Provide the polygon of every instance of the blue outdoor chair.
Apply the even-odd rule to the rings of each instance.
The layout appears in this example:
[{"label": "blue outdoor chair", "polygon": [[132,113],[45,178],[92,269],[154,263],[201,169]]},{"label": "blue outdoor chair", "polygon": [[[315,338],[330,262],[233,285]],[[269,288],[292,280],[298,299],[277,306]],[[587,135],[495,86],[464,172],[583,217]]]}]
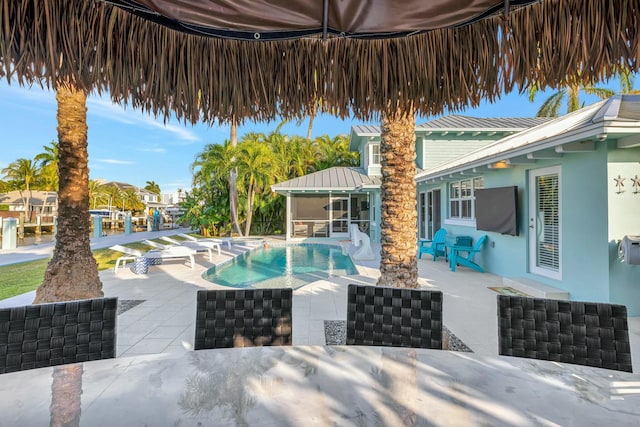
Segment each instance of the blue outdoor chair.
[{"label": "blue outdoor chair", "polygon": [[[451,271],[456,272],[456,265],[464,266],[480,272],[484,272],[482,267],[473,261],[476,254],[482,250],[482,247],[488,236],[484,235],[479,238],[473,246],[467,246],[455,245],[450,247],[449,259]],[[468,255],[464,256],[460,253],[465,253]]]},{"label": "blue outdoor chair", "polygon": [[420,260],[423,253],[432,254],[434,262],[438,256],[446,256],[445,247],[445,238],[447,233],[447,229],[441,228],[434,235],[432,240],[419,240],[419,251],[418,255]]}]

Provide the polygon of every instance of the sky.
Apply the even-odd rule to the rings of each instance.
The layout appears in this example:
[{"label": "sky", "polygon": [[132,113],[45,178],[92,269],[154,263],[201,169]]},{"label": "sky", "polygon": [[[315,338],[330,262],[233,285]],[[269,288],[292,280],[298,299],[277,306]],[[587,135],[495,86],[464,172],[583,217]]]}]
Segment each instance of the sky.
[{"label": "sky", "polygon": [[[186,125],[174,119],[165,124],[162,118],[156,118],[131,108],[112,103],[106,95],[102,97],[92,94],[87,98],[88,143],[90,178],[124,182],[143,188],[147,181],[155,181],[164,193],[174,192],[178,189],[187,190],[191,187],[191,166],[196,157],[208,143],[222,143],[229,138],[229,126]],[[8,85],[6,81],[0,82],[0,170],[19,158],[33,159],[49,142],[57,140],[55,92],[38,87],[20,87],[17,83]],[[481,117],[533,117],[541,104],[553,91],[539,93],[534,103],[529,102],[527,94],[511,92],[492,104],[484,102],[479,108],[458,111],[453,114]],[[352,125],[380,124],[376,122],[363,122],[355,119],[343,120],[327,115],[319,115],[314,122],[312,137],[327,135],[349,134]],[[280,125],[280,120],[267,123],[248,122],[238,127],[238,139],[250,131],[268,133]],[[286,124],[280,131],[285,134],[306,136],[308,120],[304,120],[299,126],[294,120]],[[618,83],[614,81],[601,85],[618,91]],[[429,117],[418,117],[416,123],[420,124],[439,116]],[[586,104],[596,102],[596,98],[582,97]]]}]

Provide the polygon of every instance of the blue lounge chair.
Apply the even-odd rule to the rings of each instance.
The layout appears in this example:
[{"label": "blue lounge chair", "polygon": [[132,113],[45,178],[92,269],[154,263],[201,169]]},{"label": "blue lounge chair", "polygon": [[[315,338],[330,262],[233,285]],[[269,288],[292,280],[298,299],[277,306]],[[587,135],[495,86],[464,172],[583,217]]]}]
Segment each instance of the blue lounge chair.
[{"label": "blue lounge chair", "polygon": [[[465,246],[455,245],[450,247],[449,259],[451,271],[455,272],[456,268],[456,265],[464,266],[480,272],[484,272],[483,268],[473,261],[476,254],[481,251],[483,245],[488,236],[484,235],[479,238],[473,246]],[[460,253],[465,253],[468,255],[464,256]]]},{"label": "blue lounge chair", "polygon": [[447,233],[447,229],[441,228],[434,235],[432,240],[419,240],[419,253],[418,255],[420,260],[423,253],[432,254],[434,262],[438,256],[446,256],[445,247],[445,238]]}]

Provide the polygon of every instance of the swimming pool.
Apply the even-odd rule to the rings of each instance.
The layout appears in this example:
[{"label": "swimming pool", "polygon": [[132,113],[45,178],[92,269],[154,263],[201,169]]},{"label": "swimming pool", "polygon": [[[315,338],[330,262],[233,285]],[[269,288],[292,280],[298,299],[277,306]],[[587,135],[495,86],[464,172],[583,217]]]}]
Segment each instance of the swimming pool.
[{"label": "swimming pool", "polygon": [[254,250],[237,257],[230,262],[209,269],[203,275],[204,279],[217,284],[237,288],[279,288],[284,287],[296,289],[314,281],[325,279],[334,276],[356,275],[358,271],[348,255],[343,255],[341,248],[337,246],[318,244],[297,244],[299,245],[273,246]]}]

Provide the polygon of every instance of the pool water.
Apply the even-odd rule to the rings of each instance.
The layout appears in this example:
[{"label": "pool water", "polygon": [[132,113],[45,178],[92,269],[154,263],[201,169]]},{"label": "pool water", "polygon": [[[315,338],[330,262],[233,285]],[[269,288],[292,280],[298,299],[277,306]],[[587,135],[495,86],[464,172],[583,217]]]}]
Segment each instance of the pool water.
[{"label": "pool water", "polygon": [[236,258],[231,262],[214,267],[206,271],[203,275],[204,279],[217,284],[237,288],[279,288],[284,287],[296,289],[314,281],[325,279],[334,276],[343,276],[357,274],[357,269],[348,255],[344,255],[340,247],[318,244],[301,244],[297,245],[278,246],[256,249]]}]

